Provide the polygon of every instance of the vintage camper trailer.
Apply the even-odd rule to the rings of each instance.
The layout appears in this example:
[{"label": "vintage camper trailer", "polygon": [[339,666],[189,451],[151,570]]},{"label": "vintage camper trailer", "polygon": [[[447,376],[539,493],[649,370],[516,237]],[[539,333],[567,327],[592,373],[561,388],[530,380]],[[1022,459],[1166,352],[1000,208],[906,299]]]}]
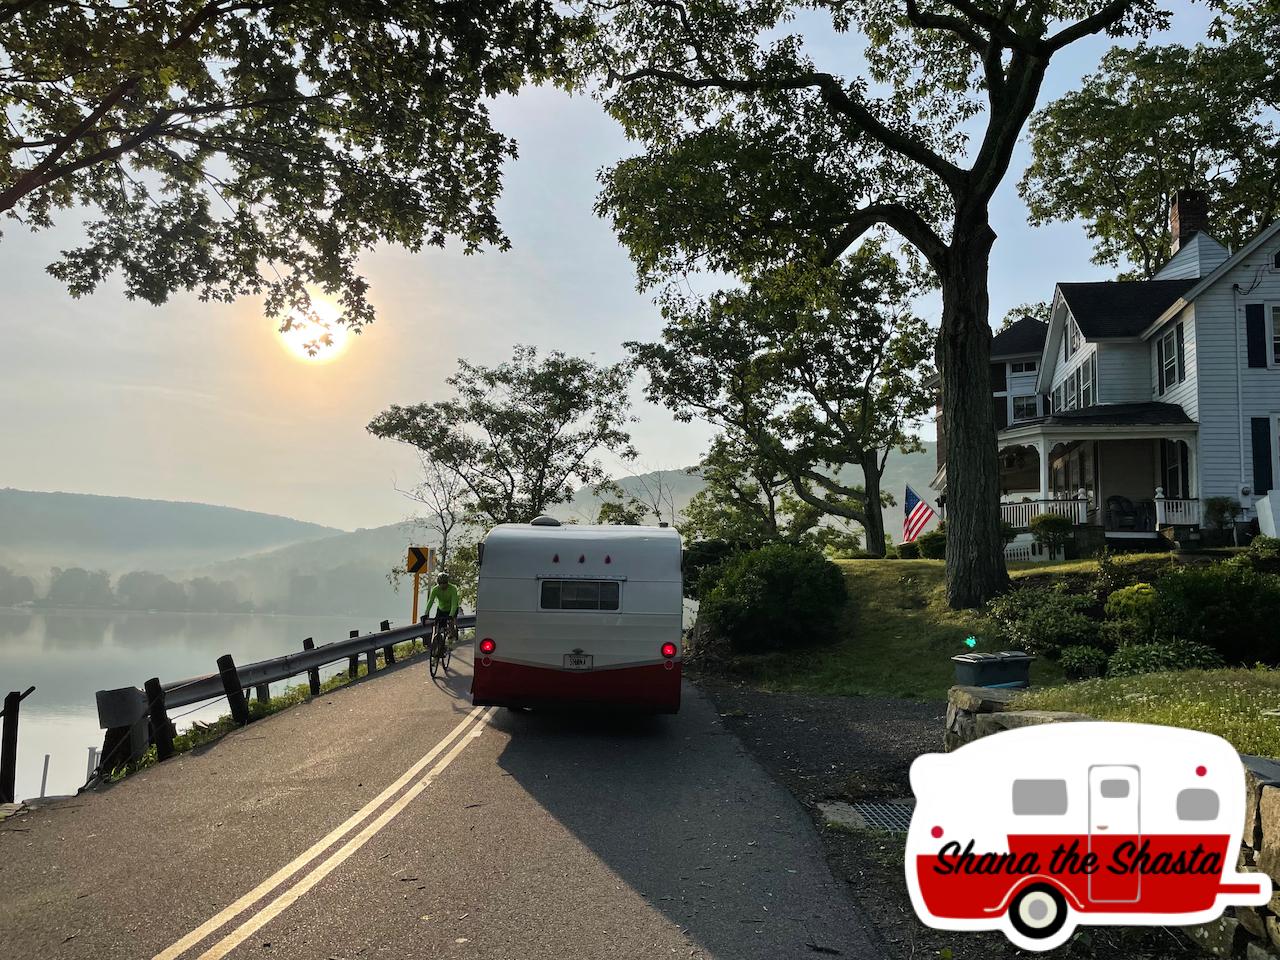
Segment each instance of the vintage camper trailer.
[{"label": "vintage camper trailer", "polygon": [[975,741],[950,754],[925,754],[914,761],[909,775],[917,801],[907,840],[906,878],[916,912],[928,925],[949,930],[1003,930],[1016,946],[1044,951],[1064,943],[1077,925],[1196,924],[1215,919],[1226,905],[1266,903],[1272,894],[1269,877],[1235,872],[1244,818],[1244,772],[1237,752],[1220,737],[1185,729],[1129,723],[1072,722],[1010,730]]},{"label": "vintage camper trailer", "polygon": [[574,703],[604,705],[662,713],[676,713],[680,704],[682,619],[682,547],[678,532],[667,527],[565,525],[550,517],[539,517],[529,524],[503,524],[492,529],[482,543],[476,609],[476,649],[472,696],[476,705],[531,706]]}]

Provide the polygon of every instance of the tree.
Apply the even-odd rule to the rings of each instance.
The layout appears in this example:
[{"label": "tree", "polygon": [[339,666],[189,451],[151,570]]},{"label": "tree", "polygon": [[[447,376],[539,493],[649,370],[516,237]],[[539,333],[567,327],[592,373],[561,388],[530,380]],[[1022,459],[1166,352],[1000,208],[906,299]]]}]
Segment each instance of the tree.
[{"label": "tree", "polygon": [[1107,266],[1132,265],[1123,278],[1150,278],[1169,258],[1168,202],[1178,188],[1193,187],[1205,192],[1213,212],[1213,236],[1236,249],[1280,215],[1280,131],[1274,121],[1276,64],[1250,33],[1224,45],[1187,47],[1179,45],[1113,49],[1103,57],[1099,71],[1086,79],[1081,87],[1046,106],[1030,122],[1033,159],[1018,186],[1034,224],[1082,219],[1094,246],[1093,262]]},{"label": "tree", "polygon": [[34,583],[30,577],[17,574],[5,566],[0,566],[0,606],[13,606],[32,602],[35,598],[35,588]]},{"label": "tree", "polygon": [[127,609],[138,610],[181,611],[188,609],[187,595],[182,586],[161,574],[144,571],[134,571],[125,574],[118,579],[115,592],[119,605]]},{"label": "tree", "polygon": [[[819,513],[861,523],[872,549],[884,543],[882,506],[891,500],[881,493],[880,482],[890,449],[918,449],[912,428],[934,400],[926,387],[930,338],[925,322],[913,315],[908,304],[913,286],[892,257],[869,243],[838,264],[815,268],[800,264],[777,268],[755,277],[749,288],[723,291],[707,298],[691,297],[669,288],[664,299],[665,326],[661,344],[627,344],[649,375],[648,395],[686,420],[699,416],[733,432],[735,443],[747,445],[789,484],[794,495]],[[841,479],[839,469],[850,462],[862,468],[861,485]]]},{"label": "tree", "polygon": [[507,522],[526,522],[556,505],[570,500],[577,487],[602,481],[607,475],[595,457],[602,450],[629,459],[635,456],[626,427],[631,421],[626,393],[632,374],[629,364],[600,365],[553,350],[541,359],[534,347],[517,346],[511,360],[490,368],[460,360],[458,371],[447,380],[457,397],[444,401],[392,407],[375,417],[367,427],[373,435],[408,443],[464,484],[463,515],[465,524],[489,526]]},{"label": "tree", "polygon": [[[918,251],[933,271],[942,290],[942,319],[937,344],[949,485],[947,595],[953,606],[977,606],[1008,583],[1000,541],[998,470],[987,372],[990,352],[988,280],[992,244],[989,205],[1008,171],[1017,140],[1033,110],[1050,61],[1062,50],[1093,33],[1143,33],[1168,22],[1153,0],[1051,0],[1033,4],[987,0],[865,0],[859,4],[658,0],[616,0],[591,6],[594,29],[583,63],[606,77],[605,105],[647,151],[606,173],[600,204],[635,259],[642,284],[699,267],[739,275],[797,259],[833,263],[874,230],[891,230]],[[815,6],[829,14],[838,39],[860,32],[865,41],[866,76],[849,79],[818,68],[789,24],[793,16]]]},{"label": "tree", "polygon": [[1038,302],[1021,304],[1008,310],[1001,321],[998,332],[1003,332],[1020,320],[1029,317],[1046,324],[1050,321],[1051,309],[1051,303],[1047,300]]},{"label": "tree", "polygon": [[432,532],[436,537],[440,567],[447,567],[450,555],[451,538],[455,529],[462,523],[466,487],[461,477],[443,464],[424,454],[420,454],[421,479],[410,491],[400,491],[422,506],[425,512],[411,518],[411,522]]},{"label": "tree", "polygon": [[487,100],[560,72],[564,41],[577,33],[576,20],[561,18],[551,0],[481,0],[463,5],[422,1],[362,4],[272,0],[203,0],[124,4],[110,0],[40,3],[18,0],[0,5],[0,109],[8,123],[0,135],[0,212],[32,229],[48,228],[56,211],[83,206],[91,211],[86,243],[49,268],[77,297],[90,292],[114,271],[122,274],[127,295],[158,304],[180,289],[221,301],[266,290],[267,311],[288,326],[295,312],[310,313],[309,284],[339,298],[345,322],[358,325],[373,318],[356,257],[379,242],[416,249],[457,237],[466,251],[507,243],[494,212],[503,162],[514,155],[514,143],[491,127]]},{"label": "tree", "polygon": [[705,485],[692,499],[685,511],[681,531],[690,540],[723,542],[737,549],[754,549],[772,541],[814,546],[833,555],[845,556],[860,548],[862,538],[841,519],[831,526],[822,524],[823,512],[796,496],[792,490],[792,482],[774,463],[759,455],[751,444],[730,433],[716,437],[698,469]]},{"label": "tree", "polygon": [[595,485],[593,491],[600,501],[595,522],[599,524],[642,525],[645,521],[648,511],[647,504],[635,497],[630,495],[615,481],[607,480]]},{"label": "tree", "polygon": [[52,568],[50,584],[45,602],[52,606],[69,606],[107,608],[112,606],[115,598],[112,592],[108,574],[104,571],[90,571],[77,567],[68,569]]}]

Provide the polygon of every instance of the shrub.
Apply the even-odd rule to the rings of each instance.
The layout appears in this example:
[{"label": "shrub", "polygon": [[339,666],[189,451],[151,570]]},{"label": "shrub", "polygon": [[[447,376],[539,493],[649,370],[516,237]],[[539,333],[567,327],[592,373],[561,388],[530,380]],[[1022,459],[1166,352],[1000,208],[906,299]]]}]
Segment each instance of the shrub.
[{"label": "shrub", "polygon": [[1222,659],[1214,649],[1204,644],[1186,640],[1175,641],[1120,646],[1108,661],[1107,671],[1110,676],[1122,676],[1156,672],[1214,668],[1222,665]]},{"label": "shrub", "polygon": [[920,556],[920,549],[917,542],[905,542],[897,545],[897,555],[899,559],[918,559]]},{"label": "shrub", "polygon": [[988,608],[1003,640],[1013,646],[1054,660],[1064,647],[1097,645],[1098,624],[1085,614],[1092,602],[1089,597],[1068,594],[1058,589],[1031,587],[1011,591],[993,600]]},{"label": "shrub", "polygon": [[1074,534],[1074,525],[1070,518],[1056,513],[1043,513],[1030,518],[1029,529],[1036,543],[1040,545],[1053,557],[1068,544],[1072,541]]},{"label": "shrub", "polygon": [[1262,560],[1280,560],[1280,538],[1259,535],[1250,542],[1248,549],[1248,554],[1255,559]]},{"label": "shrub", "polygon": [[836,619],[848,600],[843,572],[813,547],[776,543],[730,557],[721,567],[715,585],[710,588],[699,610],[711,634],[726,640],[734,653],[779,650],[797,644],[826,641],[833,637]]},{"label": "shrub", "polygon": [[1100,676],[1106,671],[1108,656],[1103,650],[1093,646],[1079,645],[1064,648],[1061,652],[1060,661],[1068,680],[1081,680]]},{"label": "shrub", "polygon": [[920,535],[916,541],[920,556],[929,559],[945,559],[946,543],[946,535],[945,528],[940,527],[936,530]]},{"label": "shrub", "polygon": [[1001,534],[1003,542],[1006,546],[1011,543],[1017,538],[1019,531],[1013,524],[1006,520],[1001,519]]},{"label": "shrub", "polygon": [[1151,626],[1156,617],[1156,589],[1150,584],[1135,584],[1131,586],[1123,586],[1118,590],[1113,591],[1107,599],[1106,611],[1108,620],[1131,620],[1147,627]]},{"label": "shrub", "polygon": [[685,595],[692,599],[701,600],[714,586],[724,562],[736,552],[734,546],[723,540],[712,539],[691,542],[686,546],[683,564],[683,577],[685,589]]},{"label": "shrub", "polygon": [[1280,663],[1280,577],[1258,572],[1243,564],[1219,563],[1178,569],[1155,581],[1157,600],[1154,618],[1154,634],[1160,641],[1187,640],[1212,647],[1228,664]]}]

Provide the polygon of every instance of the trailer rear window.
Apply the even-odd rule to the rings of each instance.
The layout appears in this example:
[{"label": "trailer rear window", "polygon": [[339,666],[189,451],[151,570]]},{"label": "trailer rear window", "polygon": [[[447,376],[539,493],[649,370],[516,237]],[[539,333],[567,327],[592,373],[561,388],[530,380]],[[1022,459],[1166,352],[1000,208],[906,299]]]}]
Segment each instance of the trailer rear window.
[{"label": "trailer rear window", "polygon": [[616,581],[569,580],[544,580],[541,584],[541,610],[593,610],[614,611],[619,610],[620,584]]},{"label": "trailer rear window", "polygon": [[1199,788],[1181,790],[1177,796],[1176,806],[1178,818],[1185,821],[1205,821],[1217,819],[1219,811],[1219,799],[1217,794],[1214,790]]}]

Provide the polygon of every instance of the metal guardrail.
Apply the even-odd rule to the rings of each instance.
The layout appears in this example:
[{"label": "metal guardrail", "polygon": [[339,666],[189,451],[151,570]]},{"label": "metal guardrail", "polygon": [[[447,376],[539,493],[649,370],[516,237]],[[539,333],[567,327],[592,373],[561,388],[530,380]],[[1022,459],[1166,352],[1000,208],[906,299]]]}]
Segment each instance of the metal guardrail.
[{"label": "metal guardrail", "polygon": [[[242,689],[249,689],[274,682],[286,680],[329,664],[403,642],[430,636],[434,626],[433,621],[425,620],[419,623],[332,642],[306,650],[235,667]],[[226,692],[221,675],[215,672],[204,676],[163,684],[165,707],[177,707],[196,704],[223,696]],[[475,615],[457,617],[458,629],[475,627]]]}]

